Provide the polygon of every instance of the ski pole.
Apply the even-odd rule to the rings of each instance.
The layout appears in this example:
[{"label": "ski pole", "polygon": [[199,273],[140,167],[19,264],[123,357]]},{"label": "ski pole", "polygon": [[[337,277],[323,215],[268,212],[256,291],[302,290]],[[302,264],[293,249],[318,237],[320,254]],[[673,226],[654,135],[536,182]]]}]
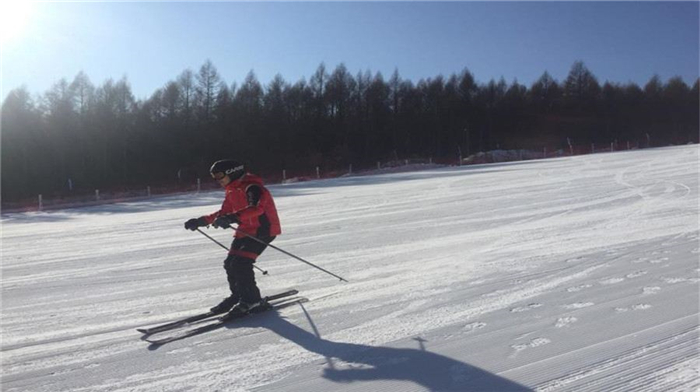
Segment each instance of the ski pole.
[{"label": "ski pole", "polygon": [[[196,230],[209,239],[220,246],[228,251],[229,251],[229,248],[219,242],[215,239],[205,233],[198,228]],[[253,264],[253,267],[257,269],[262,272],[263,275],[267,275],[268,271],[262,269]]]},{"label": "ski pole", "polygon": [[320,267],[304,259],[282,249],[271,244],[265,242],[258,238],[235,227],[229,226],[234,230],[241,233],[250,238],[262,244],[266,245],[300,261],[305,263],[328,274],[341,280],[341,281],[348,282],[347,280]]}]

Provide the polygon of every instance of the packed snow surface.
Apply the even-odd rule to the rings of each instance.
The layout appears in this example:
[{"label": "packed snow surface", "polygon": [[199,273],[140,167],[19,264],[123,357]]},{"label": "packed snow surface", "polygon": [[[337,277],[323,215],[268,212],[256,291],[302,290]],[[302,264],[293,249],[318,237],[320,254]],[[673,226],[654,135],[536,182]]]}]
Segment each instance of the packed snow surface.
[{"label": "packed snow surface", "polygon": [[[273,243],[349,280],[347,284],[269,248],[256,264],[270,273],[256,276],[265,295],[296,287],[310,301],[252,317],[208,333],[159,346],[150,346],[134,328],[163,323],[207,309],[228,294],[222,262],[226,252],[199,233],[184,230],[183,221],[217,210],[223,191],[155,198],[137,202],[58,211],[10,214],[2,216],[2,391],[333,391],[494,391],[517,390],[558,391],[694,391],[700,387],[698,331],[699,259],[698,145],[522,162],[447,168],[272,186],[285,233]],[[232,231],[209,229],[205,232],[228,245]]]}]

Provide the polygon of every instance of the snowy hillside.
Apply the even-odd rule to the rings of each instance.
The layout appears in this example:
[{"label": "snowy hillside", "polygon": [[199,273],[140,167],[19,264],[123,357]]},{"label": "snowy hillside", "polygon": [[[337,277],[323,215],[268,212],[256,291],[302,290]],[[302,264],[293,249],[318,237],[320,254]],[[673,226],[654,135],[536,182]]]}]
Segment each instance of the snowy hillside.
[{"label": "snowy hillside", "polygon": [[[695,145],[648,150],[328,180],[271,187],[281,216],[284,233],[274,244],[350,280],[346,284],[269,248],[257,264],[271,273],[257,278],[264,295],[295,287],[311,301],[242,320],[225,328],[157,347],[144,342],[135,328],[163,323],[207,309],[226,295],[223,250],[198,233],[183,230],[183,221],[216,210],[223,196],[221,191],[123,204],[41,213],[10,214],[2,216],[2,391],[333,391],[492,391],[515,390],[562,391],[692,391],[700,387],[699,318],[699,147]],[[231,231],[209,229],[205,232],[228,245]]]}]

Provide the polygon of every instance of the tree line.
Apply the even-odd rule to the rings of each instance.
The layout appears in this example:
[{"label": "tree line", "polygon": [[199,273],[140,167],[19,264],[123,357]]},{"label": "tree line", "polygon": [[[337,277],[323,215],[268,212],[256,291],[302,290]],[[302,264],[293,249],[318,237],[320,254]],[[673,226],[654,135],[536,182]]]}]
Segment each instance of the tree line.
[{"label": "tree line", "polygon": [[569,144],[582,145],[630,142],[636,147],[698,142],[699,97],[697,80],[691,88],[678,76],[664,82],[655,75],[642,87],[632,83],[599,82],[581,60],[574,63],[566,79],[558,82],[546,72],[530,86],[501,79],[479,84],[467,69],[447,77],[441,75],[413,82],[402,78],[397,70],[387,79],[379,72],[362,71],[353,75],[343,63],[330,70],[322,63],[311,76],[290,84],[280,74],[263,86],[252,70],[241,84],[227,84],[211,61],[206,61],[197,72],[187,69],[143,100],[136,100],[127,79],[109,80],[96,87],[82,71],[71,81],[62,78],[43,94],[33,98],[24,86],[11,91],[2,103],[2,197],[4,202],[42,194],[98,189],[121,189],[160,184],[191,183],[197,177],[205,177],[212,161],[224,158],[242,159],[263,175],[288,170],[306,170],[318,166],[327,170],[391,159],[426,158],[452,160],[457,157],[498,148],[509,149],[562,148]]}]

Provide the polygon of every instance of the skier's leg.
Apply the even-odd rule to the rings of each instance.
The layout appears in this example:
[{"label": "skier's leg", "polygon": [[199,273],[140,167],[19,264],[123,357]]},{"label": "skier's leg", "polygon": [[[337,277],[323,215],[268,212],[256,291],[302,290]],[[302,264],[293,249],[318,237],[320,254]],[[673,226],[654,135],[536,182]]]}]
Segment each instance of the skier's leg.
[{"label": "skier's leg", "polygon": [[230,295],[222,300],[218,305],[210,309],[212,312],[219,313],[223,313],[227,312],[236,304],[240,301],[240,292],[237,286],[236,269],[232,267],[236,257],[230,254],[224,261],[224,268],[226,272],[230,291]]},{"label": "skier's leg", "polygon": [[[229,254],[227,258],[224,261],[223,266],[226,272],[228,285],[231,293],[228,297],[224,299],[216,306],[210,309],[212,312],[219,313],[227,312],[240,301],[240,291],[238,287],[238,279],[236,275],[238,272],[234,266],[236,262],[237,256],[234,254]],[[232,242],[231,249],[239,249],[242,245],[238,239],[237,239]]]},{"label": "skier's leg", "polygon": [[[230,256],[234,256],[228,264],[230,269],[229,276],[233,278],[233,283],[240,297],[241,306],[260,304],[262,298],[255,279],[253,264],[259,255],[267,248],[266,244],[262,244],[249,238],[239,238],[234,241]],[[273,237],[263,239],[267,243],[271,242],[275,238]]]},{"label": "skier's leg", "polygon": [[236,257],[230,267],[233,273],[236,287],[240,296],[240,301],[246,304],[257,304],[261,299],[260,291],[256,284],[255,275],[253,267],[253,260],[241,257]]},{"label": "skier's leg", "polygon": [[224,261],[224,268],[226,272],[227,276],[227,282],[228,282],[231,294],[237,297],[241,296],[240,295],[237,285],[236,270],[233,266],[236,261],[237,256],[233,255],[229,255]]}]

